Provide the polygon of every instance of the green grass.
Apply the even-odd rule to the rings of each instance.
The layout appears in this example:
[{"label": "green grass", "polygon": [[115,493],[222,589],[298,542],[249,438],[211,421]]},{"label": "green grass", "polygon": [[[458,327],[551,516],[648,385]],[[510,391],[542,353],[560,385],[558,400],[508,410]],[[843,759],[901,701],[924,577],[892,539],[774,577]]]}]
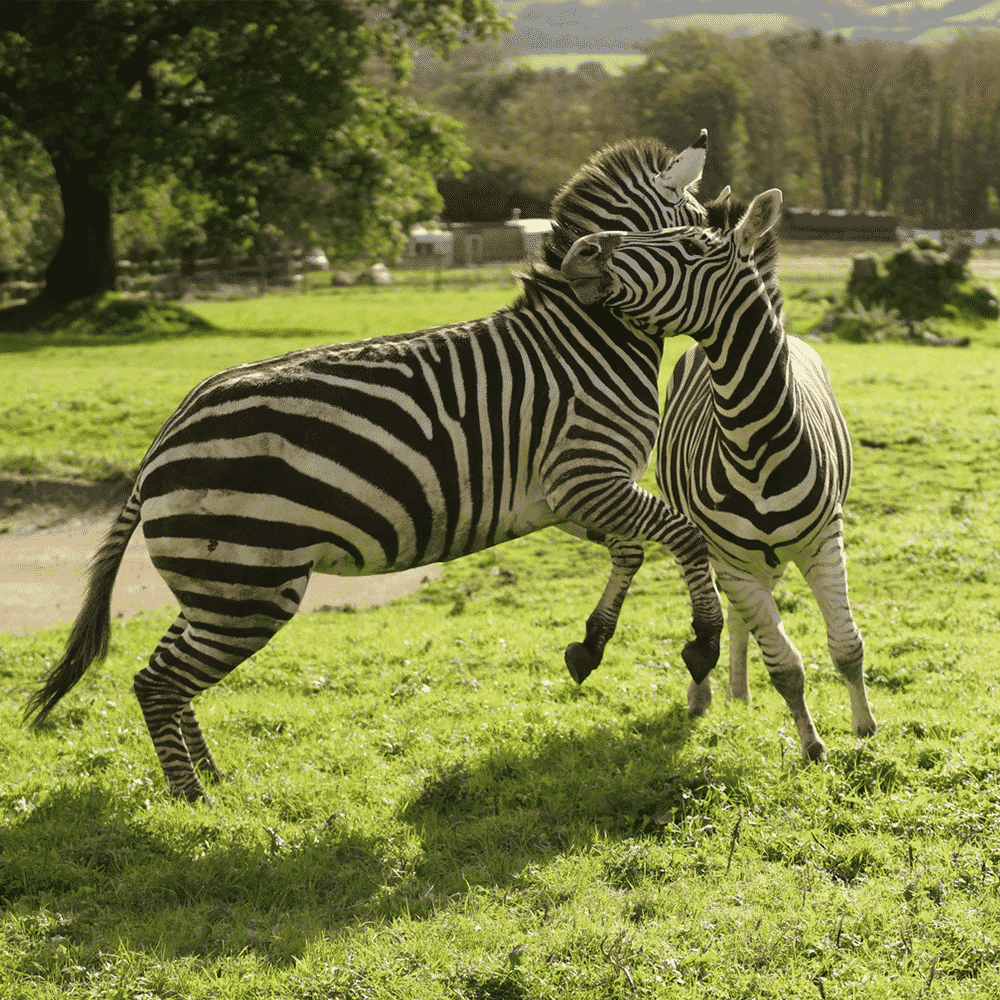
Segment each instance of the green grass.
[{"label": "green grass", "polygon": [[[797,577],[778,592],[787,625],[808,663],[809,701],[831,753],[824,767],[801,764],[794,727],[754,658],[755,700],[749,711],[718,699],[706,720],[686,720],[680,649],[686,637],[687,607],[671,563],[654,553],[641,574],[606,664],[579,689],[561,666],[561,647],[575,637],[606,566],[598,549],[549,531],[458,562],[412,598],[366,613],[301,616],[261,654],[201,700],[201,720],[234,782],[216,791],[212,808],[169,802],[128,682],[170,618],[142,615],[116,627],[109,662],[86,678],[37,737],[17,728],[25,686],[58,655],[65,629],[5,640],[0,668],[6,695],[0,727],[9,762],[0,798],[0,945],[7,957],[0,996],[302,997],[809,996],[817,978],[836,996],[921,996],[930,979],[943,996],[986,996],[997,988],[998,778],[996,500],[957,494],[914,512],[853,515],[849,531],[856,610],[868,638],[871,692],[882,731],[863,746],[850,735],[846,693],[826,659],[822,624]],[[893,556],[886,546],[925,526]]]},{"label": "green grass", "polygon": [[[458,561],[413,596],[382,609],[300,616],[251,662],[199,699],[201,722],[233,782],[214,791],[214,806],[170,802],[129,684],[171,619],[145,614],[114,625],[109,660],[89,673],[37,735],[20,729],[19,714],[28,690],[59,656],[67,629],[0,637],[0,741],[7,758],[0,791],[0,998],[554,998],[985,997],[1000,994],[1000,706],[1000,497],[1000,384],[996,332],[984,327],[964,351],[904,345],[819,344],[854,438],[856,466],[846,525],[853,606],[867,645],[867,675],[880,734],[863,745],[853,739],[845,690],[828,659],[823,619],[794,570],[777,593],[787,629],[807,664],[807,699],[830,754],[826,765],[802,764],[794,725],[752,653],[752,706],[726,704],[721,690],[704,720],[687,720],[680,652],[689,632],[687,598],[670,561],[650,551],[601,668],[578,689],[561,662],[604,583],[604,551],[549,530]],[[235,349],[270,353],[307,335],[272,333],[37,348],[7,355],[43,381],[65,353],[80,370],[89,351],[112,352],[89,370],[111,384],[165,367],[180,381]],[[206,318],[278,331],[282,300],[197,306]],[[403,307],[384,323],[404,323],[421,303],[380,298]],[[333,304],[320,343],[346,322]],[[804,324],[822,303],[791,299]]]},{"label": "green grass", "polygon": [[222,368],[311,346],[412,330],[487,315],[514,300],[515,288],[489,285],[462,291],[418,291],[407,288],[363,289],[191,304],[188,310],[217,328],[181,334],[154,328],[115,337],[75,330],[54,334],[0,334],[0,354],[4,357],[0,380],[0,474],[73,477],[94,480],[113,480],[133,473],[161,424],[194,385]]}]

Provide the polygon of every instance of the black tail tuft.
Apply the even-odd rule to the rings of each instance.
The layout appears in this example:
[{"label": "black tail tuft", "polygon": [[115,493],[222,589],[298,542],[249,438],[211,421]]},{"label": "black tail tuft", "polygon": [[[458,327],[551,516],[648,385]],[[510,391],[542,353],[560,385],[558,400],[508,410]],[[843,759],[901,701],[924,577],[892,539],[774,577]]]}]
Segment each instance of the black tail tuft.
[{"label": "black tail tuft", "polygon": [[90,567],[90,578],[84,602],[72,629],[63,658],[47,677],[43,686],[30,697],[25,708],[24,717],[26,722],[34,716],[33,726],[38,727],[58,702],[80,679],[93,662],[103,660],[107,653],[110,635],[110,603],[115,580],[126,546],[139,521],[138,495],[134,491],[95,555]]}]

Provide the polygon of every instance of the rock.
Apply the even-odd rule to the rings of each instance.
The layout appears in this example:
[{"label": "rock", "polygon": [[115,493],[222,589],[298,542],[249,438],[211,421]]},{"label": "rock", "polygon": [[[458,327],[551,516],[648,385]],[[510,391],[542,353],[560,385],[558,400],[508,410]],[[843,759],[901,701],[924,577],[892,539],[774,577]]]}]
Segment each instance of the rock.
[{"label": "rock", "polygon": [[967,347],[970,343],[970,338],[966,337],[942,337],[929,331],[924,330],[922,334],[922,338],[925,343],[932,346],[946,346]]},{"label": "rock", "polygon": [[361,285],[370,285],[383,287],[392,285],[393,283],[390,272],[385,264],[377,263],[372,265],[369,269],[358,276],[356,284]]},{"label": "rock", "polygon": [[808,339],[818,340],[822,340],[824,334],[831,332],[836,328],[840,320],[839,314],[834,312],[830,312],[806,335]]}]

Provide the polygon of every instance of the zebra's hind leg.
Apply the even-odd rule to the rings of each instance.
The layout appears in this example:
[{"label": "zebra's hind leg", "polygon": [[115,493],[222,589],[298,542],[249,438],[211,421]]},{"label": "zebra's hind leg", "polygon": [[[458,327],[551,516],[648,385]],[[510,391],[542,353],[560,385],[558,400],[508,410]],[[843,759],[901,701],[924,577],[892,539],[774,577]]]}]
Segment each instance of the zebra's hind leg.
[{"label": "zebra's hind leg", "polygon": [[194,801],[206,795],[195,768],[196,764],[209,778],[218,779],[225,777],[212,758],[191,705],[193,697],[218,681],[268,642],[287,619],[258,614],[249,619],[225,618],[226,624],[191,621],[189,613],[180,615],[158,645],[147,666],[134,677],[134,689],[171,794]]},{"label": "zebra's hind leg", "polygon": [[799,566],[815,597],[825,620],[830,654],[848,689],[852,713],[852,729],[855,735],[862,738],[874,735],[877,730],[877,724],[868,701],[864,678],[864,644],[853,618],[849,602],[845,555],[840,533],[826,541],[809,565]]},{"label": "zebra's hind leg", "polygon": [[181,714],[180,721],[183,738],[193,765],[197,771],[207,780],[213,783],[230,780],[228,775],[218,767],[211,753],[193,709],[193,705],[189,703]]},{"label": "zebra's hind leg", "polygon": [[633,578],[643,563],[644,551],[642,543],[610,539],[604,542],[608,548],[612,563],[612,571],[600,600],[587,620],[584,641],[571,643],[565,650],[565,660],[569,673],[579,685],[601,664],[605,646],[615,633],[622,606]]},{"label": "zebra's hind leg", "polygon": [[719,583],[729,599],[729,615],[740,615],[748,632],[753,635],[758,643],[773,686],[782,695],[796,725],[803,755],[808,761],[819,761],[825,759],[825,748],[812,719],[804,698],[805,673],[801,655],[785,634],[777,606],[769,587],[762,584],[754,577],[727,567],[719,572]]},{"label": "zebra's hind leg", "polygon": [[738,699],[749,705],[751,700],[748,677],[748,656],[749,630],[740,615],[731,612],[728,617],[729,653],[729,684],[726,699]]}]

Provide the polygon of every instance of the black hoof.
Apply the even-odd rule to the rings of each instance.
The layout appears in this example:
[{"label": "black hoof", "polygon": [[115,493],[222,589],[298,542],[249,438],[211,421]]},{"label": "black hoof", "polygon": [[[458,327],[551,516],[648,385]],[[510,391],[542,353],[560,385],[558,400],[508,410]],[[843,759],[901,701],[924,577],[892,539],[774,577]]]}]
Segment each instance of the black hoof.
[{"label": "black hoof", "polygon": [[687,643],[682,652],[682,658],[692,678],[696,684],[701,684],[716,665],[719,657],[719,645],[717,641],[710,641],[695,639]]},{"label": "black hoof", "polygon": [[570,643],[565,650],[565,660],[568,671],[577,684],[581,684],[600,663],[601,658],[593,655],[583,643]]}]

